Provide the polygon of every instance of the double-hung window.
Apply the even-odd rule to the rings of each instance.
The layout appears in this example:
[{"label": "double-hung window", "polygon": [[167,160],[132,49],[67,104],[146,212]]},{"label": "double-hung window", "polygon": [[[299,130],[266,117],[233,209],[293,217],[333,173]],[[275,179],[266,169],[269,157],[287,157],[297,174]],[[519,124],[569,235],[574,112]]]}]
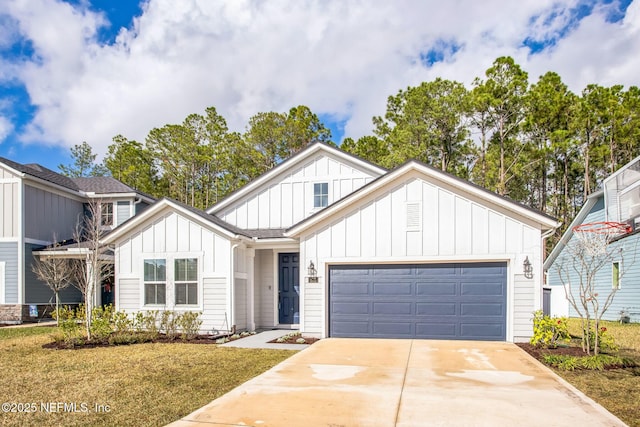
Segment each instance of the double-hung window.
[{"label": "double-hung window", "polygon": [[144,305],[166,305],[166,259],[144,259]]},{"label": "double-hung window", "polygon": [[102,203],[101,206],[101,216],[100,218],[102,227],[103,226],[109,226],[113,225],[114,216],[113,207],[113,203]]},{"label": "double-hung window", "polygon": [[174,270],[175,302],[176,305],[198,305],[198,300],[197,290],[198,288],[198,279],[197,275],[198,269],[196,258],[189,258],[187,259],[175,259]]},{"label": "double-hung window", "polygon": [[314,183],[314,208],[322,208],[328,206],[328,183]]}]

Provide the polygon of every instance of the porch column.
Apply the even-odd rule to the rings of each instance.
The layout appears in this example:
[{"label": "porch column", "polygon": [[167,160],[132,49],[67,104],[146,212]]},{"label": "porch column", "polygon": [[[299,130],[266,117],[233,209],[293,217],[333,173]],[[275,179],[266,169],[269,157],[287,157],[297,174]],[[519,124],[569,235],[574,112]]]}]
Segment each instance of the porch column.
[{"label": "porch column", "polygon": [[248,313],[247,322],[247,326],[250,331],[254,331],[256,327],[255,318],[255,281],[254,274],[255,248],[249,248],[246,250],[247,272],[247,307]]}]

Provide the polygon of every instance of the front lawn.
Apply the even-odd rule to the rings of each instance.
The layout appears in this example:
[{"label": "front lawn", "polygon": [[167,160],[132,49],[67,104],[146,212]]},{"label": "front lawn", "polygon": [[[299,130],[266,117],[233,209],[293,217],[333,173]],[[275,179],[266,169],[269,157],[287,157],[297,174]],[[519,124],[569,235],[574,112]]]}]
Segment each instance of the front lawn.
[{"label": "front lawn", "polygon": [[[627,369],[615,369],[600,371],[583,370],[565,371],[556,369],[555,372],[576,387],[603,406],[630,426],[640,427],[640,368],[631,368]],[[602,322],[601,326],[607,327],[607,332],[611,334],[620,347],[619,356],[632,358],[640,365],[640,324],[622,324],[615,322]],[[569,319],[569,332],[575,336],[580,336],[580,319]]]},{"label": "front lawn", "polygon": [[50,335],[54,329],[45,327],[26,328],[0,328],[0,401],[3,405],[0,424],[4,426],[31,425],[150,426],[167,424],[186,415],[291,356],[295,351],[279,350],[259,350],[220,347],[214,344],[160,343],[68,350],[43,349],[42,345],[52,341]]}]

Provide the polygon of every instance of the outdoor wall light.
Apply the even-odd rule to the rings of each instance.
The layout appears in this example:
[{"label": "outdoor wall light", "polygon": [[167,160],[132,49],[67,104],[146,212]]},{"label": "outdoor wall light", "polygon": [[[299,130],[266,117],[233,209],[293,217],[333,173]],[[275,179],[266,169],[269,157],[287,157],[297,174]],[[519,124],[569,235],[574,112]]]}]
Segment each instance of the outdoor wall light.
[{"label": "outdoor wall light", "polygon": [[308,283],[318,283],[318,280],[317,271],[313,262],[311,260],[308,267],[308,272],[307,280],[308,278]]},{"label": "outdoor wall light", "polygon": [[528,256],[527,255],[523,263],[523,270],[525,278],[530,279],[534,278],[533,277],[533,268],[531,263],[528,258]]}]

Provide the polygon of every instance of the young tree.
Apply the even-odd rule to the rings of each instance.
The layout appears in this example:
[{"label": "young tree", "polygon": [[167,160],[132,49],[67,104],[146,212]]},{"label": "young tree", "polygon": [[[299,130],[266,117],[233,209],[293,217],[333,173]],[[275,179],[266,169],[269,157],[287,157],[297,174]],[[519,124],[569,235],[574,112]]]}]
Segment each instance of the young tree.
[{"label": "young tree", "polygon": [[74,239],[80,252],[84,254],[84,258],[73,263],[74,285],[82,294],[85,307],[85,322],[87,338],[91,340],[91,333],[92,315],[95,304],[96,292],[100,289],[100,285],[110,270],[112,262],[108,258],[106,254],[107,248],[101,246],[100,242],[106,234],[106,230],[101,223],[102,200],[92,199],[85,207],[85,216],[79,220],[74,233]]},{"label": "young tree", "polygon": [[[43,282],[54,292],[56,308],[56,320],[58,326],[59,324],[59,293],[70,285],[74,277],[74,266],[69,258],[62,258],[45,255],[39,257],[35,257],[32,269],[37,278]],[[53,251],[61,245],[57,242],[55,233],[53,239],[54,242]]]},{"label": "young tree", "polygon": [[[619,287],[615,281],[619,283],[635,261],[635,257],[639,240],[633,236],[609,243],[614,234],[607,234],[603,228],[595,231],[579,231],[574,233],[574,237],[568,242],[562,258],[556,261],[556,267],[559,279],[564,288],[566,297],[570,305],[581,320],[582,336],[582,349],[589,355],[593,349],[594,354],[598,354],[600,350],[600,322],[603,316],[612,304]],[[611,266],[615,269],[617,264],[617,269],[613,273],[612,283],[598,275],[605,266]]]},{"label": "young tree", "polygon": [[73,164],[65,165],[60,164],[58,167],[61,172],[61,174],[70,177],[78,177],[101,176],[107,175],[107,170],[102,164],[94,164],[98,154],[94,154],[91,146],[85,141],[82,144],[76,145],[71,149],[71,156],[73,160]]}]

